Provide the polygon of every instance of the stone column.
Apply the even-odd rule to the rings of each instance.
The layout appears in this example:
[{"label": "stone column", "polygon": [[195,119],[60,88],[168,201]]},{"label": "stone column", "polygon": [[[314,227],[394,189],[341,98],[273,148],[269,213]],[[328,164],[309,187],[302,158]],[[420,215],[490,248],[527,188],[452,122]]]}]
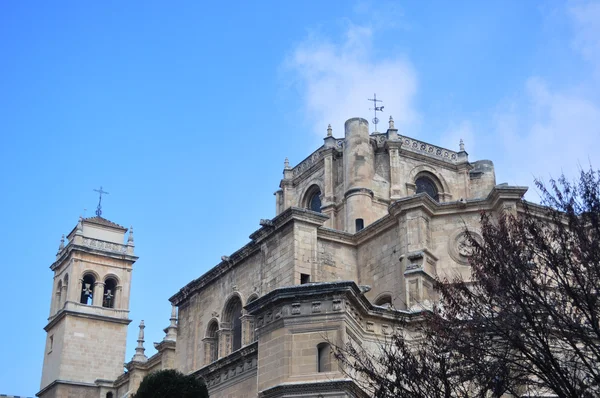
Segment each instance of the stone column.
[{"label": "stone column", "polygon": [[102,306],[103,297],[104,291],[104,283],[100,282],[94,282],[94,287],[92,299],[92,305],[95,306]]},{"label": "stone column", "polygon": [[77,280],[77,287],[76,302],[79,303],[81,302],[81,297],[83,286],[83,278],[82,280],[81,278]]},{"label": "stone column", "polygon": [[232,349],[231,334],[229,323],[223,322],[221,324],[221,328],[218,332],[218,358],[222,358],[230,354]]},{"label": "stone column", "polygon": [[116,286],[114,295],[115,295],[114,299],[114,303],[113,308],[117,309],[121,309],[122,291],[123,290],[122,286]]},{"label": "stone column", "polygon": [[56,289],[55,291],[53,303],[52,314],[53,315],[57,313],[61,307],[60,308],[61,300],[61,290]]},{"label": "stone column", "polygon": [[241,315],[242,329],[242,346],[250,345],[254,341],[254,317],[247,314]]},{"label": "stone column", "polygon": [[202,339],[203,343],[204,353],[204,366],[209,364],[218,358],[217,351],[217,338],[211,337],[206,337]]},{"label": "stone column", "polygon": [[390,162],[390,200],[396,200],[402,197],[402,180],[401,170],[399,150],[400,150],[401,142],[399,141],[394,142],[389,140],[386,144],[388,150]]},{"label": "stone column", "polygon": [[67,301],[68,299],[68,284],[66,284],[62,286],[61,293],[61,302],[59,305],[59,309],[62,309]]},{"label": "stone column", "polygon": [[372,186],[374,174],[374,150],[370,140],[369,129],[368,123],[365,119],[359,118],[353,118],[346,121],[345,125],[344,160],[345,208],[345,232],[356,233],[356,219],[362,219],[364,227],[374,221],[371,207],[373,195]]},{"label": "stone column", "polygon": [[324,192],[322,192],[322,213],[329,216],[329,220],[326,221],[324,225],[330,228],[336,228],[335,211],[334,186],[333,163],[333,148],[325,149],[324,158],[324,182],[323,186]]}]

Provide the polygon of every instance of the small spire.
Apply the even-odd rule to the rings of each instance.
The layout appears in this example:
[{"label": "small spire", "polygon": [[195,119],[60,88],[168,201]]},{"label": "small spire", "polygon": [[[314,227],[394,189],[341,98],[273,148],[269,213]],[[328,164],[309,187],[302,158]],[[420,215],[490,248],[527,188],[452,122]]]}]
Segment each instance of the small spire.
[{"label": "small spire", "polygon": [[395,129],[394,125],[394,121],[391,115],[390,114],[389,121],[389,129]]},{"label": "small spire", "polygon": [[465,151],[464,142],[462,138],[460,140],[459,147],[461,152],[464,151]]},{"label": "small spire", "polygon": [[331,124],[328,124],[327,132],[327,136],[330,137],[332,136],[332,131]]},{"label": "small spire", "polygon": [[128,245],[134,246],[134,243],[133,226],[130,226],[128,238]]},{"label": "small spire", "polygon": [[286,157],[284,161],[284,169],[290,169],[289,163],[289,159]]},{"label": "small spire", "polygon": [[139,362],[146,362],[148,358],[147,357],[144,352],[145,352],[144,343],[144,329],[145,327],[143,319],[140,323],[139,328],[139,333],[137,343],[138,341],[138,346],[136,347],[134,357],[133,355],[132,361]]},{"label": "small spire", "polygon": [[63,248],[64,250],[65,245],[64,244],[65,240],[65,236],[63,233],[60,241],[59,250],[60,252]]},{"label": "small spire", "polygon": [[172,305],[171,315],[170,320],[170,324],[165,330],[166,335],[165,336],[163,340],[164,341],[176,341],[177,335],[177,309],[175,305]]},{"label": "small spire", "polygon": [[80,215],[76,229],[76,235],[81,235],[82,233],[82,227],[83,219]]}]

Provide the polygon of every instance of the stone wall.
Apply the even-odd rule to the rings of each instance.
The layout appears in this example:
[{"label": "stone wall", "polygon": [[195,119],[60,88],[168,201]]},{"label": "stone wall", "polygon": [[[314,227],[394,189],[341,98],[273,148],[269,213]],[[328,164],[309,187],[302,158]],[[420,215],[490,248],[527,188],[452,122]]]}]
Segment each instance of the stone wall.
[{"label": "stone wall", "polygon": [[[179,328],[176,359],[177,368],[185,373],[194,371],[209,364],[206,350],[211,347],[203,342],[210,322],[217,322],[220,326],[228,320],[223,319],[225,306],[231,297],[239,297],[243,307],[251,297],[258,297],[278,287],[300,284],[301,274],[306,274],[314,278],[317,274],[317,228],[326,219],[318,214],[304,218],[302,211],[294,213],[291,211],[281,216],[287,219],[280,227],[266,227],[258,231],[252,243],[232,255],[229,261],[219,265],[202,277],[199,282],[203,286],[179,303]],[[220,337],[219,350],[219,358],[228,355],[231,351]],[[243,334],[246,338],[242,345],[250,343],[251,331],[244,330]],[[245,323],[242,328],[251,328],[251,323]],[[213,280],[209,278],[212,272],[216,273]]]},{"label": "stone wall", "polygon": [[358,273],[359,277],[356,279],[359,284],[371,286],[371,291],[366,293],[366,297],[373,302],[379,297],[384,294],[389,294],[392,298],[392,303],[395,308],[405,308],[403,293],[403,279],[401,265],[399,258],[401,254],[404,250],[401,246],[401,241],[399,237],[399,229],[396,222],[392,222],[388,229],[365,241],[358,246]]},{"label": "stone wall", "polygon": [[69,334],[64,336],[69,342],[62,347],[62,362],[60,366],[60,379],[86,381],[93,382],[97,379],[115,380],[122,372],[125,355],[125,344],[114,344],[118,342],[126,342],[127,325],[80,317],[69,316],[64,319],[65,329]]}]

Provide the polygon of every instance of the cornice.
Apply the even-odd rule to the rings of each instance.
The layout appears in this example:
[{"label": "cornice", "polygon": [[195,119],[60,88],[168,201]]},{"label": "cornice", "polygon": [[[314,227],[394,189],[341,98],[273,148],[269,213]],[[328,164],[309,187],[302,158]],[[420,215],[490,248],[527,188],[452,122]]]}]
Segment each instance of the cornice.
[{"label": "cornice", "polygon": [[97,388],[98,386],[94,383],[77,382],[65,380],[62,380],[58,379],[60,380],[55,380],[35,394],[38,398],[39,397],[43,394],[51,389],[57,385],[62,384],[75,386],[88,387]]},{"label": "cornice", "polygon": [[205,366],[192,373],[196,378],[203,378],[209,390],[223,388],[228,384],[241,381],[256,372],[258,364],[258,342],[256,341],[241,348],[236,351]]},{"label": "cornice", "polygon": [[264,226],[250,235],[250,239],[254,241],[259,242],[270,236],[288,223],[294,220],[314,225],[318,227],[322,225],[329,217],[323,214],[312,211],[311,210],[292,206],[271,220],[271,225],[267,226]]},{"label": "cornice", "polygon": [[344,231],[332,229],[322,226],[317,229],[317,238],[327,240],[334,241],[340,243],[354,246],[356,245],[356,241],[353,234]]},{"label": "cornice", "polygon": [[501,201],[521,201],[523,196],[527,190],[527,187],[515,186],[495,186],[485,199],[473,199],[449,202],[438,202],[434,200],[425,193],[421,193],[394,201],[388,208],[389,213],[395,216],[411,210],[420,208],[430,216],[437,216],[459,212],[476,212],[484,210],[495,210]]},{"label": "cornice", "polygon": [[339,392],[346,392],[351,394],[356,398],[367,398],[370,396],[363,390],[351,379],[343,378],[345,379],[317,381],[312,382],[284,383],[268,388],[258,393],[258,398],[279,398],[295,396],[314,396],[314,394],[324,393],[325,394]]},{"label": "cornice", "polygon": [[[366,317],[371,316],[375,316],[393,320],[399,317],[410,319],[411,318],[418,318],[421,314],[413,312],[401,310],[389,309],[373,305],[364,295],[360,287],[353,281],[342,281],[340,282],[322,282],[278,288],[262,296],[248,304],[244,307],[250,315],[258,316],[262,313],[268,312],[273,313],[275,309],[281,309],[284,304],[292,304],[303,301],[321,300],[325,297],[335,297],[339,299],[343,298],[349,301],[354,307],[358,308],[362,315]],[[289,314],[285,311],[280,314],[271,314],[271,321],[265,320],[265,324],[278,321],[283,317],[287,318],[295,316],[291,310]],[[343,306],[340,304],[339,309],[333,309],[333,311],[342,311]],[[327,315],[325,311],[319,311],[318,314]],[[315,317],[315,312],[311,314]],[[257,327],[260,322],[257,321]]]},{"label": "cornice", "polygon": [[[87,253],[119,260],[123,260],[132,264],[136,262],[140,257],[133,255],[122,252],[122,253],[91,248],[92,247],[77,244],[70,242],[61,252],[59,257],[56,261],[51,264],[49,268],[53,271],[60,267],[61,264],[64,263],[73,252],[82,252]],[[126,248],[128,245],[120,245]]]},{"label": "cornice", "polygon": [[496,185],[489,194],[486,199],[489,203],[492,209],[496,209],[501,201],[506,200],[521,201],[528,189],[528,187],[520,186]]},{"label": "cornice", "polygon": [[128,325],[132,321],[129,319],[119,318],[102,315],[88,313],[84,313],[70,310],[63,309],[58,312],[58,314],[53,317],[43,329],[47,332],[59,322],[68,315],[81,318],[92,319],[104,321],[108,321],[119,324]]},{"label": "cornice", "polygon": [[228,259],[222,261],[214,267],[201,276],[185,286],[169,299],[171,303],[178,306],[199,290],[230,270],[236,267],[251,255],[260,250],[260,243],[281,230],[284,226],[293,221],[311,224],[317,227],[321,226],[329,217],[323,214],[311,211],[311,210],[294,207],[290,207],[270,221],[269,224],[262,227],[250,235],[251,242],[232,254]]}]

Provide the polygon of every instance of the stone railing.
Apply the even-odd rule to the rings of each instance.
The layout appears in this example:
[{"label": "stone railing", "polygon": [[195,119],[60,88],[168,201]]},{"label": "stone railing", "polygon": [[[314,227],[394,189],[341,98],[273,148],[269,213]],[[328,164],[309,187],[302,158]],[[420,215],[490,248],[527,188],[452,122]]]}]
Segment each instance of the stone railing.
[{"label": "stone railing", "polygon": [[404,136],[400,136],[398,137],[402,144],[402,149],[417,153],[420,153],[429,156],[434,157],[447,162],[456,163],[458,159],[458,154],[456,152],[433,145]]},{"label": "stone railing", "polygon": [[255,342],[236,351],[229,355],[214,362],[195,372],[194,376],[201,377],[205,380],[207,386],[211,389],[218,387],[228,382],[251,374],[257,370],[258,360],[258,344]]},{"label": "stone railing", "polygon": [[129,311],[126,309],[109,308],[105,307],[89,305],[79,303],[72,301],[67,301],[65,304],[63,309],[66,311],[70,311],[85,314],[124,319],[128,318]]},{"label": "stone railing", "polygon": [[302,173],[320,161],[322,157],[320,150],[317,150],[304,160],[297,165],[292,169],[292,175],[295,177]]}]

